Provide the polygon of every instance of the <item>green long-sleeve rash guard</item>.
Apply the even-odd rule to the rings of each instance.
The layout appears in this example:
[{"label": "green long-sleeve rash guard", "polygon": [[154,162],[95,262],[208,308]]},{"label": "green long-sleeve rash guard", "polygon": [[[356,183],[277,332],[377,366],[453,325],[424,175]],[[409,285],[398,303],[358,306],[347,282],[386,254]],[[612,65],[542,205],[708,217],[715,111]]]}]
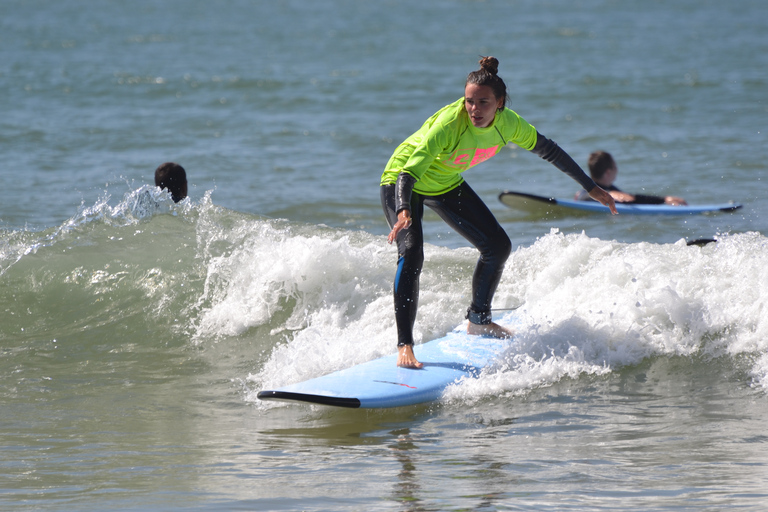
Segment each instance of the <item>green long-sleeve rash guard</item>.
[{"label": "green long-sleeve rash guard", "polygon": [[537,140],[537,130],[516,113],[507,108],[497,112],[494,120],[488,128],[478,128],[472,125],[464,105],[464,97],[438,111],[425,122],[421,128],[400,144],[388,162],[381,179],[381,185],[395,184],[400,172],[407,172],[417,180],[413,190],[423,195],[439,195],[451,190],[463,182],[462,172],[496,155],[507,143],[512,142],[527,150],[533,149]]}]

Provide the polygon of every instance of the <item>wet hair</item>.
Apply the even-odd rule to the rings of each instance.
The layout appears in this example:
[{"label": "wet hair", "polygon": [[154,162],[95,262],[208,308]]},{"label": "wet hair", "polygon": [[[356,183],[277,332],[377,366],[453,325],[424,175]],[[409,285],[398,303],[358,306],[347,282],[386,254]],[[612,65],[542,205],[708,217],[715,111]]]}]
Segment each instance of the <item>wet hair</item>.
[{"label": "wet hair", "polygon": [[187,182],[186,173],[183,167],[176,163],[172,162],[167,162],[160,165],[155,172],[155,185],[163,189],[168,189],[172,196],[174,202],[178,202],[184,199],[187,195]]},{"label": "wet hair", "polygon": [[591,153],[588,160],[588,166],[593,180],[600,180],[609,169],[616,167],[616,164],[611,154],[605,151],[596,151]]},{"label": "wet hair", "polygon": [[507,103],[507,90],[506,85],[502,79],[497,75],[499,62],[495,57],[490,56],[486,56],[479,59],[480,69],[469,73],[465,85],[473,84],[481,86],[487,86],[491,88],[494,95],[497,99],[503,98],[502,109]]}]

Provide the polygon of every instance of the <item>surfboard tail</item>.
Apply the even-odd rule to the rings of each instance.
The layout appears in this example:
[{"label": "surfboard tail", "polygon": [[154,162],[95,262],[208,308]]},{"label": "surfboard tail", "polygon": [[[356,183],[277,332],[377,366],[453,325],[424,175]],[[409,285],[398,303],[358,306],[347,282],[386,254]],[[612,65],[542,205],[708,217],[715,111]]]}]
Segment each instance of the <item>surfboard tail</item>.
[{"label": "surfboard tail", "polygon": [[263,400],[286,401],[292,401],[350,408],[360,408],[361,403],[359,399],[355,398],[326,396],[302,393],[270,390],[257,392],[257,398]]}]

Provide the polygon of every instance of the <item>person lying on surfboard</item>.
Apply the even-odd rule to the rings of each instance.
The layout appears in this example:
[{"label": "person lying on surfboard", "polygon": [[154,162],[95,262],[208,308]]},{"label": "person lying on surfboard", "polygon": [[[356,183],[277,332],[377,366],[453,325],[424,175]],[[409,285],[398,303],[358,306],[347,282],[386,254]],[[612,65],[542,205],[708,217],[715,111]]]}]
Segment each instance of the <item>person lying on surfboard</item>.
[{"label": "person lying on surfboard", "polygon": [[[638,194],[630,194],[622,191],[613,185],[618,173],[618,166],[610,153],[603,151],[596,151],[591,153],[588,161],[588,165],[592,179],[602,188],[608,191],[616,202],[631,204],[664,204],[674,206],[688,205],[682,197],[668,196],[661,196]],[[583,189],[575,194],[575,199],[581,201],[592,200],[587,191]]]},{"label": "person lying on surfboard", "polygon": [[553,141],[538,133],[536,128],[506,106],[507,92],[505,83],[498,75],[498,60],[493,57],[482,57],[479,69],[470,73],[465,84],[464,97],[442,108],[432,116],[414,133],[396,148],[381,177],[380,194],[385,217],[391,229],[388,239],[389,244],[396,241],[398,249],[398,264],[394,285],[394,302],[398,339],[397,366],[413,368],[424,367],[416,358],[413,349],[413,331],[418,301],[419,279],[424,259],[422,221],[424,205],[429,207],[481,252],[472,281],[472,301],[467,313],[469,334],[502,337],[512,336],[510,331],[492,321],[491,303],[506,261],[512,250],[510,239],[486,205],[464,180],[463,172],[495,155],[507,143],[512,142],[546,160],[578,182],[594,199],[607,206],[616,214],[613,198],[590,179],[573,159]]}]

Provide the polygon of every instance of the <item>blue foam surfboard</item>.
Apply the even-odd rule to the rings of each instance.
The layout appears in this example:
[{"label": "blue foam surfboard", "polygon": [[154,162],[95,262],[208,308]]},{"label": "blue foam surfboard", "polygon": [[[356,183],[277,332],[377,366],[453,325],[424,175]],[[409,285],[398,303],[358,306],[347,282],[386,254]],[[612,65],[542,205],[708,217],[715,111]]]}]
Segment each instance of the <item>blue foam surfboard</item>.
[{"label": "blue foam surfboard", "polygon": [[271,390],[258,391],[257,397],[262,400],[292,401],[351,408],[386,408],[404,406],[438,400],[447,386],[465,378],[477,377],[481,370],[490,364],[512,345],[513,339],[500,339],[483,336],[471,336],[460,330],[466,330],[466,326],[461,326],[446,336],[414,347],[417,359],[425,365],[422,369],[409,369],[396,367],[396,353],[323,376]]},{"label": "blue foam surfboard", "polygon": [[[537,213],[541,214],[572,211],[610,213],[609,208],[597,202],[591,201],[581,201],[548,197],[512,191],[504,191],[499,196],[499,200],[508,207],[530,213]],[[742,205],[730,202],[726,203],[681,206],[615,203],[619,214],[649,215],[688,215],[721,212],[732,212],[742,207]]]}]

